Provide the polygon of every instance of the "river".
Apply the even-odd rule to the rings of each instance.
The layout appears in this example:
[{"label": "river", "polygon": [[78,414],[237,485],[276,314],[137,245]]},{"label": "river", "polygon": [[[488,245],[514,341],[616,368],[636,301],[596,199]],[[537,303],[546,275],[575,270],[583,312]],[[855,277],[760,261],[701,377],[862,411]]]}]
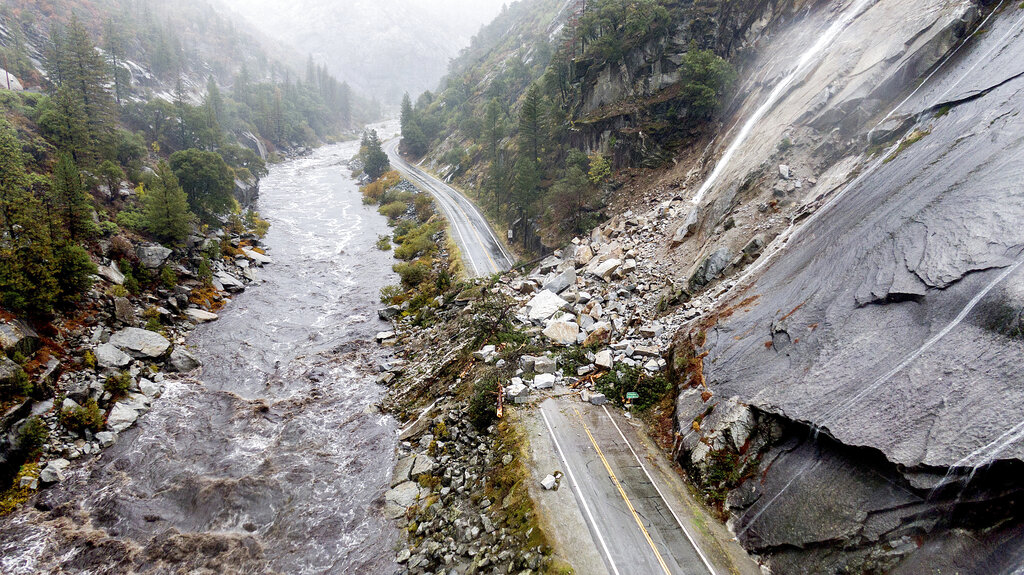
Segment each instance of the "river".
[{"label": "river", "polygon": [[115,444],[91,463],[74,465],[68,479],[37,497],[37,506],[51,511],[26,508],[0,522],[3,573],[178,573],[392,573],[396,532],[379,512],[393,462],[395,423],[371,409],[383,392],[375,382],[381,357],[372,337],[387,326],[375,317],[380,287],[394,281],[391,255],[373,247],[378,235],[390,233],[384,218],[361,203],[357,187],[342,162],[356,154],[358,141],[322,147],[309,156],[274,166],[261,185],[260,213],[273,224],[264,242],[277,263],[259,270],[262,282],[234,299],[215,322],[201,326],[190,337],[189,346],[204,365],[199,379],[168,380],[163,396]]}]

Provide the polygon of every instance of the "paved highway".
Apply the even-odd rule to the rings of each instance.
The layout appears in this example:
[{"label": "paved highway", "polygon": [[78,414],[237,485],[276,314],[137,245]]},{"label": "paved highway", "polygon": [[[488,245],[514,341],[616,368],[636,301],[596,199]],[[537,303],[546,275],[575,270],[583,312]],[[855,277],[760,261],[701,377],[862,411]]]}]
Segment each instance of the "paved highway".
[{"label": "paved highway", "polygon": [[684,522],[670,504],[649,470],[650,462],[645,464],[627,437],[633,435],[633,429],[619,416],[619,422],[609,409],[575,401],[548,399],[540,405],[541,416],[565,470],[561,486],[571,488],[597,547],[611,575],[716,575],[716,571],[691,537],[692,528],[684,527]]},{"label": "paved highway", "polygon": [[452,236],[459,248],[467,275],[482,277],[510,269],[516,259],[508,252],[477,207],[468,199],[456,190],[417,167],[405,161],[397,151],[399,139],[395,138],[385,143],[383,147],[389,157],[392,166],[421,189],[432,194],[450,224]]}]

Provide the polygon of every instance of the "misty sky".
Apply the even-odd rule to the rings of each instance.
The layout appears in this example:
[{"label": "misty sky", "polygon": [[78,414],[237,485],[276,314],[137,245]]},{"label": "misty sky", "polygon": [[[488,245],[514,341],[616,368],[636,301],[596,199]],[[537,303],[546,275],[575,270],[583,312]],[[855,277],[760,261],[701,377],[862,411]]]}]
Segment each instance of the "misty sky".
[{"label": "misty sky", "polygon": [[456,56],[483,24],[489,22],[499,13],[507,0],[221,0],[272,38],[290,45],[303,54],[312,54],[316,60],[327,64],[333,74],[351,84],[356,90],[389,104],[396,103],[404,91],[416,95],[425,90],[434,90],[447,69],[449,59]]}]

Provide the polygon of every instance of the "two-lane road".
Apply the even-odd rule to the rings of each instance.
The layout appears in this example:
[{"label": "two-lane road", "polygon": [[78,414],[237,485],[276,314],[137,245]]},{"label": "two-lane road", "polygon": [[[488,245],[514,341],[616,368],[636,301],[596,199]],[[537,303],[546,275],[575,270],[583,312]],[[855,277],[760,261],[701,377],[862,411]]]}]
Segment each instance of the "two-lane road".
[{"label": "two-lane road", "polygon": [[717,571],[698,545],[692,529],[685,526],[681,513],[673,509],[679,502],[670,503],[671,493],[666,494],[648,467],[627,438],[633,431],[625,422],[619,423],[607,408],[561,399],[547,399],[539,407],[547,431],[565,470],[562,484],[571,488],[595,543],[610,575],[717,575]]},{"label": "two-lane road", "polygon": [[418,187],[432,195],[450,224],[452,236],[460,250],[467,274],[477,277],[484,277],[510,269],[516,260],[504,246],[477,207],[468,199],[456,190],[402,158],[398,152],[399,139],[395,138],[385,143],[383,147],[389,158],[392,166]]}]

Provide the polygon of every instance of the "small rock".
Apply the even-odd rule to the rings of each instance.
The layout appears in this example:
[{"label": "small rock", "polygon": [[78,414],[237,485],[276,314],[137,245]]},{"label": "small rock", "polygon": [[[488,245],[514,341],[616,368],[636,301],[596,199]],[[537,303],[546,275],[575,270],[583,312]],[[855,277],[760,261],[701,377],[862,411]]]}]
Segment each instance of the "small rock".
[{"label": "small rock", "polygon": [[557,480],[553,475],[549,474],[541,480],[542,487],[546,490],[553,490],[557,485]]},{"label": "small rock", "polygon": [[388,340],[396,338],[396,333],[393,331],[383,331],[385,332],[380,332],[376,334],[375,338],[378,343],[382,343]]},{"label": "small rock", "polygon": [[196,323],[203,323],[213,321],[218,319],[218,315],[208,311],[197,308],[189,308],[184,311],[184,315]]},{"label": "small rock", "polygon": [[132,325],[137,321],[134,309],[130,301],[125,297],[115,297],[114,300],[115,318],[125,324]]},{"label": "small rock", "polygon": [[607,403],[607,399],[605,395],[600,393],[592,393],[589,398],[589,402],[594,405],[603,405]]},{"label": "small rock", "polygon": [[533,371],[538,374],[553,374],[557,368],[557,360],[545,356],[535,358],[533,367]]},{"label": "small rock", "polygon": [[101,448],[107,448],[111,446],[115,443],[117,438],[117,434],[113,432],[108,431],[104,431],[96,434],[95,438],[98,441]]},{"label": "small rock", "polygon": [[606,369],[610,369],[613,367],[614,363],[612,354],[610,350],[604,350],[597,353],[595,357],[595,365],[600,368]]},{"label": "small rock", "polygon": [[569,346],[577,343],[577,339],[580,332],[579,327],[576,323],[561,321],[552,321],[543,331],[543,335],[557,344]]}]

